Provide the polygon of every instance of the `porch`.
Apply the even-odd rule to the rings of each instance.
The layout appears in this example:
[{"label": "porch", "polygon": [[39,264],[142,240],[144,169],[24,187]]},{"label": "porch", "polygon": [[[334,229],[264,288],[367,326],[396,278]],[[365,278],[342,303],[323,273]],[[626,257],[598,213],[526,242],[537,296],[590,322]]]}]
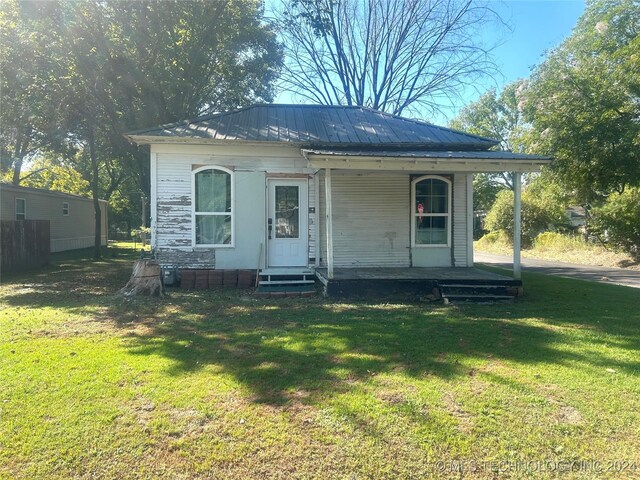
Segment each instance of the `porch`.
[{"label": "porch", "polygon": [[325,296],[338,298],[357,297],[388,296],[437,300],[442,299],[447,303],[451,301],[464,301],[485,302],[510,301],[522,294],[522,280],[471,267],[427,267],[397,268],[335,268],[331,279],[326,268],[315,269],[316,277],[322,285]]}]

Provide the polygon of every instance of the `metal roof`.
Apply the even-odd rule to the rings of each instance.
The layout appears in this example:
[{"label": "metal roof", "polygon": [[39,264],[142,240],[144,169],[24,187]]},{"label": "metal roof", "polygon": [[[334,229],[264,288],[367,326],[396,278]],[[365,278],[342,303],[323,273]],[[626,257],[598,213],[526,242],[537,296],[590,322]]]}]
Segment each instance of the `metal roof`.
[{"label": "metal roof", "polygon": [[447,151],[415,150],[409,151],[351,150],[307,149],[302,149],[303,154],[309,154],[323,156],[348,157],[373,157],[378,158],[382,157],[405,158],[427,158],[450,159],[489,160],[519,160],[529,162],[544,163],[548,163],[552,161],[550,157],[526,154],[522,154],[506,151]]},{"label": "metal roof", "polygon": [[139,144],[193,141],[206,143],[220,141],[267,142],[281,142],[311,146],[330,145],[344,148],[348,146],[374,148],[411,148],[450,149],[485,150],[499,143],[494,140],[434,125],[426,122],[401,117],[359,106],[294,105],[260,104],[229,112],[200,117],[195,119],[127,133],[127,137]]},{"label": "metal roof", "polygon": [[[92,199],[87,197],[82,196],[59,191],[39,188],[34,187],[18,186],[8,183],[0,182],[0,190],[11,190],[19,192],[27,192],[37,194],[41,194],[74,199],[79,199],[83,200],[92,201]],[[101,199],[100,199],[100,201],[106,201]]]}]

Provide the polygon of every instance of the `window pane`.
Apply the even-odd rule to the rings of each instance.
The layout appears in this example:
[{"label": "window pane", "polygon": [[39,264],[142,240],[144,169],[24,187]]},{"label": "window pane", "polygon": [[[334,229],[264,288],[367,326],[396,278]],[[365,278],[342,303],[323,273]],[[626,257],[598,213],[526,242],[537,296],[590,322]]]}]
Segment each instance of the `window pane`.
[{"label": "window pane", "polygon": [[218,170],[211,169],[202,171],[196,174],[195,183],[195,206],[196,212],[216,212],[220,213],[227,212],[231,212],[231,174]]},{"label": "window pane", "polygon": [[435,217],[431,216],[416,216],[416,244],[429,245],[436,245],[447,244],[448,222],[448,217],[440,216]]},{"label": "window pane", "polygon": [[426,179],[419,182],[415,186],[415,203],[415,213],[448,213],[448,199],[449,193],[448,185],[445,181],[437,179]]},{"label": "window pane", "polygon": [[196,244],[209,245],[220,245],[231,244],[231,216],[227,215],[196,215]]},{"label": "window pane", "polygon": [[285,186],[277,185],[275,188],[275,232],[276,238],[299,238],[299,186]]},{"label": "window pane", "polygon": [[15,208],[16,220],[25,220],[26,218],[26,200],[24,199],[16,199],[15,202]]}]

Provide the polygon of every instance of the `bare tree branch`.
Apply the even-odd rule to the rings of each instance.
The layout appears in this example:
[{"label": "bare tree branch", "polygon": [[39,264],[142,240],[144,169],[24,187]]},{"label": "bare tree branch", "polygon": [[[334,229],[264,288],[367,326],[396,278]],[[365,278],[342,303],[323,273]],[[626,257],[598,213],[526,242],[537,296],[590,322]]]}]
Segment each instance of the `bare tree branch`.
[{"label": "bare tree branch", "polygon": [[480,30],[494,23],[502,27],[502,21],[496,12],[485,5],[469,0],[284,0],[277,16],[283,37],[286,61],[282,74],[281,87],[306,99],[326,104],[362,105],[398,114],[406,110],[434,113],[455,101],[466,87],[498,71],[491,55],[491,46],[482,45]]}]

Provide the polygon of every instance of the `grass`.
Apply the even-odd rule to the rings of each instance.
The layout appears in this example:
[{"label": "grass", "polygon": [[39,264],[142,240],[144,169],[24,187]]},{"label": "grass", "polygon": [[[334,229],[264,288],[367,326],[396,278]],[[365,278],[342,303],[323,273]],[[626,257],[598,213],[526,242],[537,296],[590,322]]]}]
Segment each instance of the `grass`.
[{"label": "grass", "polygon": [[[545,232],[536,238],[532,247],[522,250],[522,257],[578,264],[628,268],[640,270],[640,265],[627,254],[608,249],[598,244],[586,242],[582,237],[549,232]],[[513,247],[503,235],[491,233],[486,235],[479,240],[474,242],[474,250],[481,252],[504,255],[512,255]]]},{"label": "grass", "polygon": [[[97,263],[81,259],[61,259],[44,271],[6,279],[0,289],[0,478],[430,478],[532,478],[554,478],[559,461],[598,461],[610,471],[602,472],[577,465],[562,478],[633,478],[639,472],[640,404],[640,290],[530,274],[524,277],[527,297],[513,305],[451,307],[377,302],[336,303],[322,299],[256,300],[243,291],[173,292],[161,300],[138,298],[127,302],[113,294],[128,280],[133,254],[120,253]],[[464,474],[451,472],[462,465]],[[532,462],[526,470],[518,462]]]}]

